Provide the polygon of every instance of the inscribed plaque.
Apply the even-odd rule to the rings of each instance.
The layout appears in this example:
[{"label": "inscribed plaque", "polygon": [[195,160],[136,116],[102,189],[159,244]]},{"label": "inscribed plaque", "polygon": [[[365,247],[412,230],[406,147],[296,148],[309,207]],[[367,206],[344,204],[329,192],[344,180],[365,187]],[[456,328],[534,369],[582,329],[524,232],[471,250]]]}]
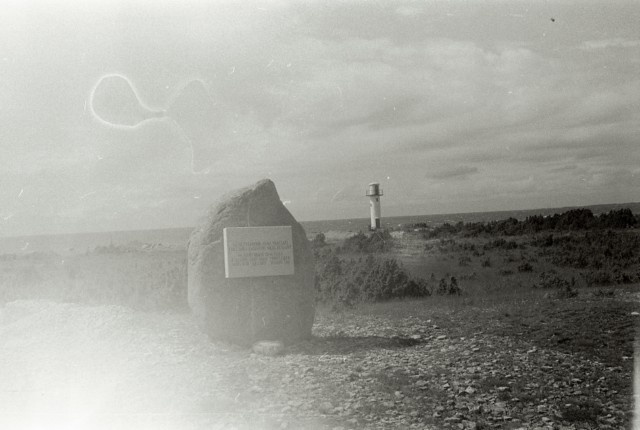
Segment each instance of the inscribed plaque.
[{"label": "inscribed plaque", "polygon": [[288,275],[294,274],[294,265],[292,235],[291,226],[269,226],[267,227],[228,227],[223,229],[225,273],[226,278],[273,276]]}]

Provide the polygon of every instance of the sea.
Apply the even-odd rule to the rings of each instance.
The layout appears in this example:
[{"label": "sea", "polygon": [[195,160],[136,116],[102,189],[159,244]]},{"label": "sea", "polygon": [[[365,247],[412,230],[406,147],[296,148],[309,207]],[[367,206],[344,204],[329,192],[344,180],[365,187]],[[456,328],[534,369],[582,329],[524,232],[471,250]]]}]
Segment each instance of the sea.
[{"label": "sea", "polygon": [[[111,246],[126,246],[143,249],[178,250],[186,248],[193,227],[122,231],[10,237],[0,237],[0,254],[11,254],[20,255],[37,253],[67,255],[91,252],[98,247]],[[512,218],[523,220],[530,216],[537,215],[547,216],[567,211],[576,207],[563,207],[526,210],[447,214],[401,216],[384,217],[382,221],[383,227],[396,228],[406,224],[425,223],[430,226],[437,226],[445,223],[454,224],[460,222],[486,222]],[[300,221],[309,238],[313,238],[316,234],[321,233],[347,236],[362,231],[367,231],[370,223],[369,218],[355,218],[313,221]],[[628,208],[634,213],[640,213],[640,202],[631,203],[582,206],[591,210],[596,215],[617,209]]]}]

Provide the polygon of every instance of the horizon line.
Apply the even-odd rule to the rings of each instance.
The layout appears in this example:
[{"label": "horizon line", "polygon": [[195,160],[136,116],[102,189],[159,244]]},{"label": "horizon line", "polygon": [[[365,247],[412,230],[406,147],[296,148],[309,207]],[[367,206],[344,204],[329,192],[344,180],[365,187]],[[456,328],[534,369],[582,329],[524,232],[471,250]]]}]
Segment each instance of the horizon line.
[{"label": "horizon line", "polygon": [[[537,208],[525,209],[505,209],[490,211],[480,211],[462,212],[442,213],[420,214],[392,215],[385,217],[387,218],[430,216],[453,216],[458,215],[481,214],[499,213],[527,211],[537,211],[562,210],[580,208],[588,208],[602,206],[611,206],[640,205],[640,201],[616,203],[602,203],[581,205]],[[195,224],[190,226],[180,226],[137,229],[111,230],[77,231],[71,232],[60,232],[28,234],[10,236],[0,235],[0,239],[10,239],[30,237],[51,236],[70,235],[93,234],[97,233],[102,234],[114,233],[115,234],[131,232],[151,231],[155,230],[190,229],[196,228]],[[347,218],[334,218],[311,220],[295,220],[300,223],[322,222],[344,220],[369,220],[368,216],[363,217]]]}]

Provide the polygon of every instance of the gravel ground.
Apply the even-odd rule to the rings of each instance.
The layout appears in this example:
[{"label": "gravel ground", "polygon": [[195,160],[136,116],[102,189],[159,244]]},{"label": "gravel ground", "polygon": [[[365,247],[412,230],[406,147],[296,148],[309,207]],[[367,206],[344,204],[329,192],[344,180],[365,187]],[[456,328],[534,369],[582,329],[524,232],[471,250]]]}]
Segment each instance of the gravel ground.
[{"label": "gravel ground", "polygon": [[636,325],[637,297],[628,297],[596,308],[578,299],[551,306],[548,315],[532,312],[517,316],[482,312],[440,313],[439,319],[411,316],[397,318],[359,313],[319,314],[312,339],[287,348],[284,355],[268,357],[226,344],[211,342],[197,330],[188,314],[143,313],[116,306],[91,306],[35,301],[10,302],[0,309],[0,428],[89,428],[210,429],[214,428],[262,429],[301,428],[318,429],[405,428],[428,429],[631,428],[632,416],[633,335]]}]

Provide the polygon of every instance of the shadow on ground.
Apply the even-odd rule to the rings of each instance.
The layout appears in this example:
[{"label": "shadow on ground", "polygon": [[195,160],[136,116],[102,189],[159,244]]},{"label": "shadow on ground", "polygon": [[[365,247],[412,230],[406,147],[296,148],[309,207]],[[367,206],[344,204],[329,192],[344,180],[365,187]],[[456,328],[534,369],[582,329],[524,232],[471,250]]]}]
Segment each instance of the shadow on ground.
[{"label": "shadow on ground", "polygon": [[314,336],[309,339],[290,346],[285,353],[290,354],[319,355],[342,355],[361,351],[365,351],[377,349],[393,349],[411,347],[421,343],[422,341],[404,337],[356,336],[357,337],[341,336]]}]

